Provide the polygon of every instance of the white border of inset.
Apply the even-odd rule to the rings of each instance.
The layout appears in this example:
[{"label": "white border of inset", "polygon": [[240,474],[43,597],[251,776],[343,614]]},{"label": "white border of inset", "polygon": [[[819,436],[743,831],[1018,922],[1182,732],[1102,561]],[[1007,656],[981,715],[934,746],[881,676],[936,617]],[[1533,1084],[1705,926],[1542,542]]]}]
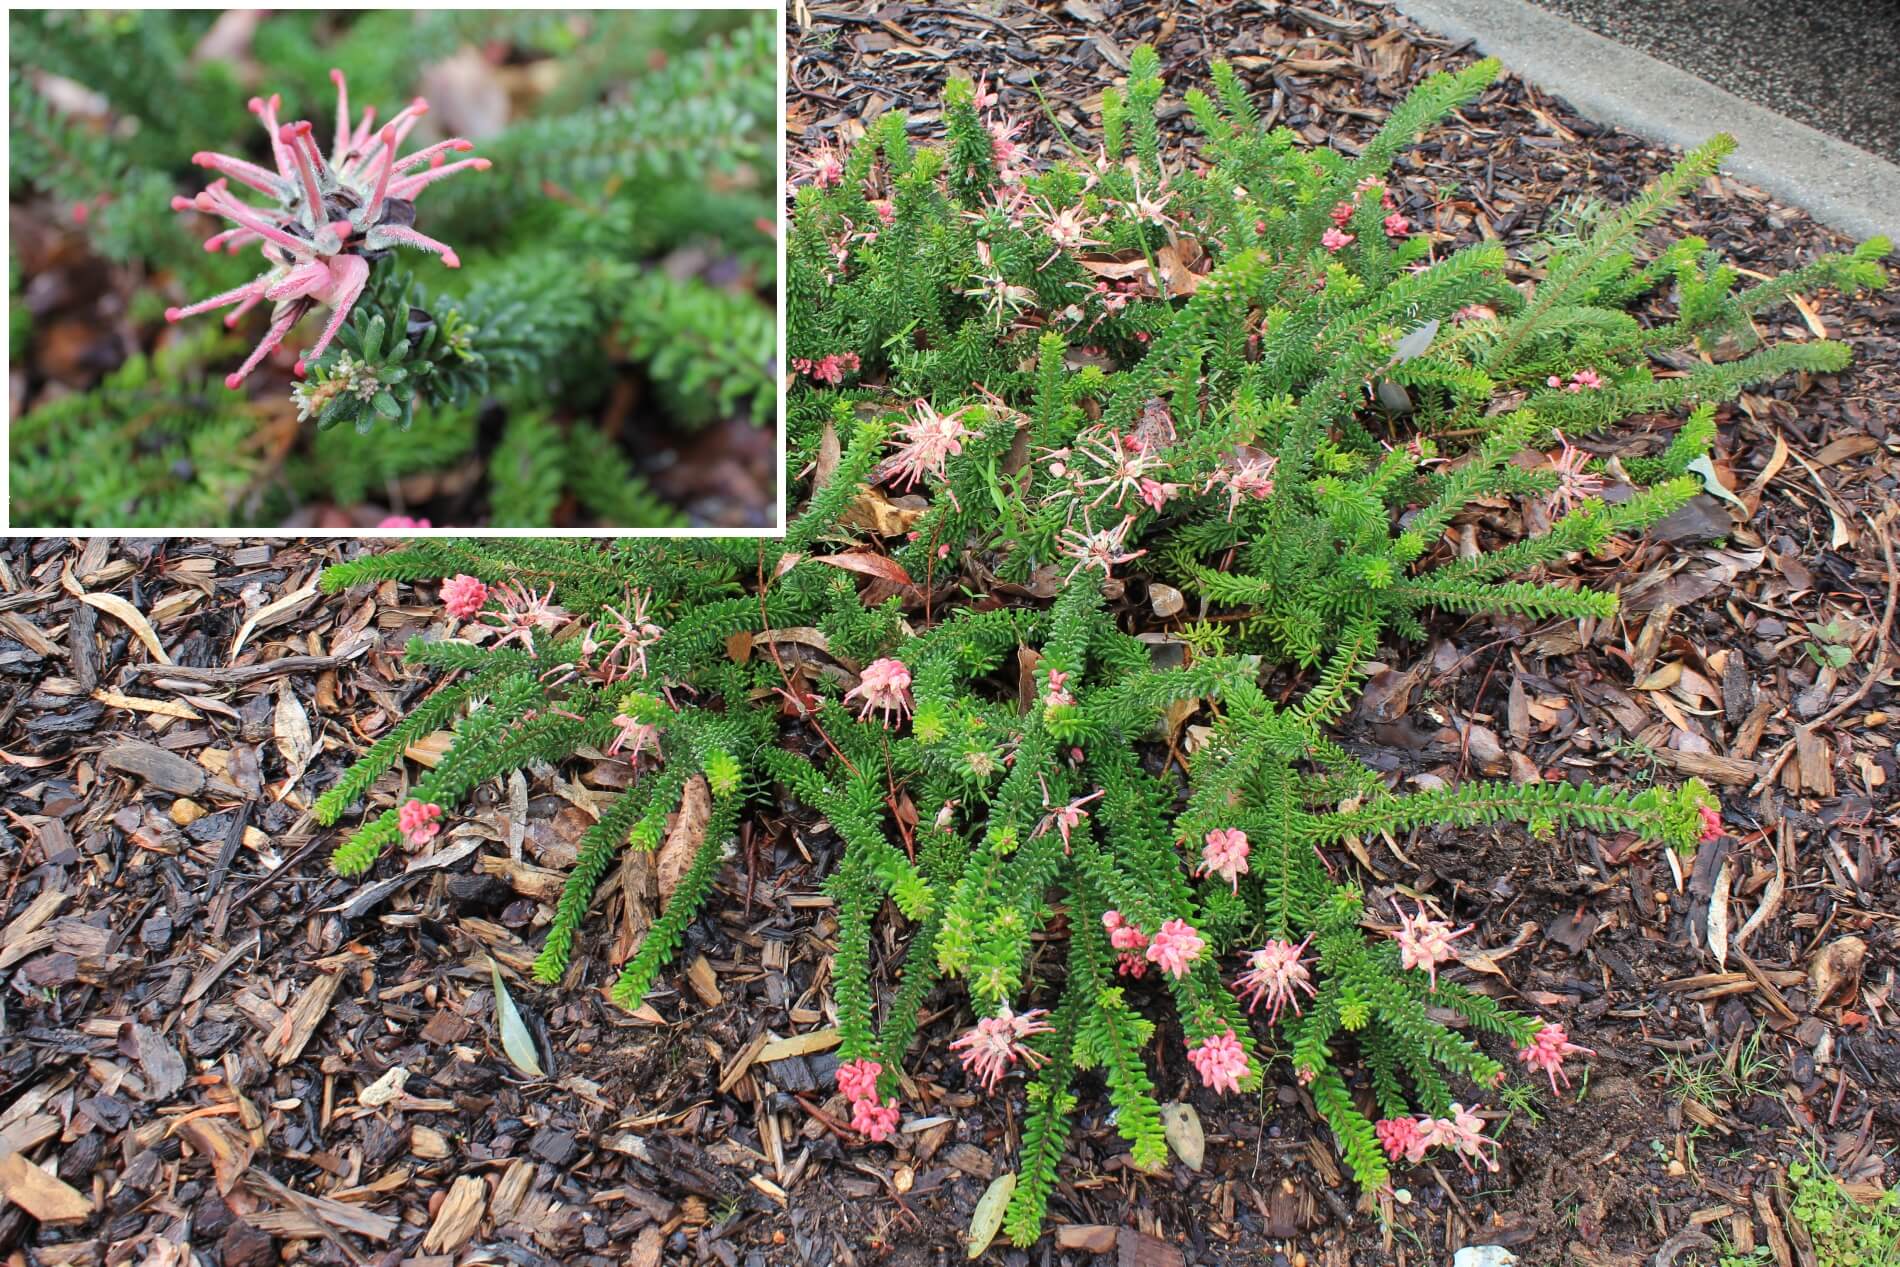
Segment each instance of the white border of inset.
[{"label": "white border of inset", "polygon": [[[395,540],[433,538],[513,538],[532,537],[612,539],[731,538],[781,539],[786,534],[788,511],[787,469],[786,288],[787,249],[785,104],[787,91],[786,0],[762,3],[757,0],[703,0],[699,3],[640,3],[582,6],[576,8],[664,11],[729,10],[771,13],[775,18],[777,115],[768,122],[773,132],[776,158],[775,211],[776,237],[776,444],[776,526],[768,529],[718,528],[621,528],[575,529],[441,528],[405,530],[398,533],[380,529],[320,530],[264,525],[248,528],[167,527],[29,528],[10,524],[10,450],[11,414],[0,430],[0,532],[26,538],[157,537],[221,540],[271,538]],[[449,4],[439,0],[420,0],[405,7],[412,9],[443,8],[509,10],[542,6]],[[278,6],[284,8],[319,8],[331,11],[369,11],[391,6],[318,4],[305,2]],[[227,6],[118,5],[114,8],[222,8]],[[95,8],[99,5],[45,4],[30,8]],[[11,259],[10,224],[3,232]],[[5,120],[9,140],[11,125],[9,104]]]}]

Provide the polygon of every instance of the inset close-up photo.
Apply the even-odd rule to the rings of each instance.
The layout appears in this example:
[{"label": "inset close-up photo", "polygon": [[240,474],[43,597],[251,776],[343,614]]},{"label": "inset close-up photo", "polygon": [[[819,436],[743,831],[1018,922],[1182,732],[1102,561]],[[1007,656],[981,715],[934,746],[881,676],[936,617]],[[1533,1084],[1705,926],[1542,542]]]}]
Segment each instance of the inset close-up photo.
[{"label": "inset close-up photo", "polygon": [[171,529],[772,529],[779,525],[777,410],[777,27],[772,11],[142,11],[16,11],[10,16],[10,519],[14,527]]}]

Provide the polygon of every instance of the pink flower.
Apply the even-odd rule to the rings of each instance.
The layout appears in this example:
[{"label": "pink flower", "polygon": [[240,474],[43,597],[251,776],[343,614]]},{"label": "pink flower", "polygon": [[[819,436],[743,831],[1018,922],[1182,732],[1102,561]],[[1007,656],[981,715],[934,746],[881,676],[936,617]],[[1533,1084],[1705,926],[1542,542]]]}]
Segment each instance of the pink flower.
[{"label": "pink flower", "polygon": [[1428,918],[1422,906],[1412,916],[1407,916],[1394,900],[1393,905],[1400,918],[1400,928],[1391,934],[1400,947],[1403,968],[1409,970],[1423,968],[1429,972],[1432,989],[1436,990],[1436,966],[1454,957],[1450,941],[1471,931],[1471,924],[1454,931],[1447,923]]},{"label": "pink flower", "polygon": [[899,1110],[895,1098],[881,1107],[874,1098],[853,1101],[851,1126],[873,1142],[881,1142],[895,1131],[899,1120]]},{"label": "pink flower", "polygon": [[1115,528],[1093,531],[1084,519],[1084,529],[1065,529],[1061,535],[1059,549],[1063,555],[1077,561],[1066,579],[1071,580],[1082,571],[1091,568],[1100,568],[1105,578],[1110,576],[1112,566],[1131,561],[1147,553],[1146,548],[1128,552],[1125,546],[1126,534],[1135,521],[1133,515],[1128,515]]},{"label": "pink flower", "polygon": [[1205,1038],[1198,1047],[1190,1045],[1188,1058],[1199,1074],[1204,1085],[1217,1092],[1238,1092],[1240,1079],[1246,1077],[1250,1069],[1247,1054],[1230,1027],[1222,1035]]},{"label": "pink flower", "polygon": [[995,1016],[980,1019],[970,1031],[950,1044],[952,1050],[962,1049],[961,1061],[966,1071],[975,1074],[987,1092],[994,1092],[996,1084],[1015,1061],[1020,1057],[1030,1069],[1039,1068],[1048,1058],[1024,1044],[1023,1040],[1031,1035],[1052,1032],[1053,1027],[1038,1019],[1047,1013],[1043,1008],[1015,1015],[1005,1003]]},{"label": "pink flower", "polygon": [[843,696],[847,703],[856,697],[860,702],[859,719],[867,721],[873,712],[882,711],[884,726],[893,726],[893,718],[900,722],[911,714],[912,702],[910,693],[911,673],[900,660],[886,657],[874,661],[863,670],[858,685]]},{"label": "pink flower", "polygon": [[1569,1081],[1562,1068],[1565,1057],[1572,1054],[1594,1056],[1596,1052],[1570,1042],[1563,1026],[1556,1023],[1545,1023],[1529,1045],[1519,1050],[1518,1059],[1533,1068],[1547,1073],[1554,1094],[1558,1091],[1560,1078],[1564,1087],[1568,1087]]},{"label": "pink flower", "polygon": [[1075,703],[1074,695],[1066,689],[1066,682],[1073,675],[1064,671],[1051,669],[1048,674],[1047,686],[1042,701],[1046,708],[1064,707]]},{"label": "pink flower", "polygon": [[459,574],[443,583],[441,596],[446,614],[458,619],[469,619],[478,614],[486,604],[489,592],[488,586],[478,578],[465,574]]},{"label": "pink flower", "polygon": [[1405,237],[1410,231],[1409,222],[1403,214],[1395,211],[1384,218],[1383,223],[1384,231],[1388,237],[1397,238]]},{"label": "pink flower", "polygon": [[1132,952],[1124,952],[1118,958],[1117,971],[1119,975],[1137,979],[1145,976],[1148,966],[1146,962],[1139,954]]},{"label": "pink flower", "polygon": [[1202,491],[1208,493],[1218,486],[1225,486],[1229,496],[1228,521],[1232,518],[1242,498],[1263,500],[1272,495],[1275,486],[1272,476],[1277,466],[1277,457],[1242,449],[1222,461]]},{"label": "pink flower", "polygon": [[618,729],[618,733],[606,750],[609,756],[617,755],[625,749],[629,763],[635,763],[642,752],[650,750],[656,753],[660,751],[658,739],[659,729],[656,725],[641,722],[624,714],[617,714],[613,719],[613,723]]},{"label": "pink flower", "polygon": [[411,799],[403,804],[399,810],[398,823],[400,831],[410,845],[419,847],[435,837],[440,832],[443,810],[440,805]]},{"label": "pink flower", "polygon": [[1346,232],[1337,227],[1329,227],[1322,236],[1322,245],[1330,252],[1337,252],[1356,240],[1356,236]]},{"label": "pink flower", "polygon": [[1718,809],[1706,805],[1698,808],[1701,824],[1699,839],[1703,844],[1717,839],[1724,834],[1723,821]]},{"label": "pink flower", "polygon": [[593,626],[583,641],[583,654],[591,660],[598,655],[594,670],[609,683],[631,676],[636,672],[644,679],[648,674],[647,650],[659,642],[666,631],[649,617],[652,591],[632,591],[624,610],[608,605],[602,606],[605,618]]},{"label": "pink flower", "polygon": [[1486,1152],[1498,1148],[1497,1142],[1484,1134],[1484,1122],[1475,1111],[1465,1109],[1457,1102],[1450,1106],[1451,1116],[1447,1118],[1428,1118],[1421,1121],[1420,1129],[1428,1147],[1445,1146],[1480,1162],[1490,1171],[1495,1172],[1499,1167],[1494,1152]]},{"label": "pink flower", "polygon": [[845,172],[845,167],[842,148],[830,143],[815,146],[804,155],[792,157],[789,165],[792,182],[806,182],[821,188],[829,188],[841,182]]},{"label": "pink flower", "polygon": [[1310,934],[1298,944],[1274,938],[1250,955],[1249,968],[1235,983],[1248,1005],[1250,1015],[1262,1001],[1269,1005],[1269,1022],[1276,1022],[1283,1008],[1290,1005],[1297,1016],[1301,1010],[1297,992],[1304,991],[1309,997],[1315,994],[1309,970],[1300,960],[1311,938]]},{"label": "pink flower", "polygon": [[418,519],[403,515],[390,515],[383,518],[376,526],[380,530],[426,529],[432,527],[428,519]]},{"label": "pink flower", "polygon": [[1410,1116],[1379,1120],[1375,1125],[1375,1132],[1390,1161],[1397,1162],[1401,1156],[1414,1165],[1422,1159],[1430,1144],[1421,1130],[1417,1119]]},{"label": "pink flower", "polygon": [[497,648],[518,640],[526,651],[533,653],[532,635],[537,631],[550,631],[558,628],[569,619],[568,612],[552,602],[554,590],[551,584],[546,593],[538,595],[530,588],[516,583],[497,586],[491,593],[502,605],[502,611],[493,614],[499,621],[498,627],[503,631],[493,644]]},{"label": "pink flower", "polygon": [[927,476],[939,481],[946,479],[948,458],[962,453],[963,442],[972,435],[961,419],[969,407],[941,415],[925,400],[919,399],[914,402],[914,415],[899,429],[902,439],[896,442],[898,451],[879,468],[877,478],[884,481],[902,477],[902,488],[913,487]]},{"label": "pink flower", "polygon": [[1592,455],[1574,447],[1558,432],[1556,436],[1560,443],[1560,451],[1548,459],[1558,478],[1558,483],[1549,500],[1552,511],[1560,511],[1581,503],[1586,498],[1601,492],[1605,479],[1585,469]]},{"label": "pink flower", "polygon": [[1146,951],[1146,958],[1177,978],[1186,975],[1189,965],[1199,957],[1205,943],[1195,930],[1184,921],[1178,918],[1163,922]]},{"label": "pink flower", "polygon": [[1355,210],[1355,203],[1348,201],[1341,201],[1332,208],[1329,215],[1334,226],[1342,229],[1351,219]]},{"label": "pink flower", "polygon": [[[174,198],[173,209],[206,212],[232,221],[238,227],[215,234],[206,243],[207,251],[259,242],[269,270],[244,286],[166,313],[168,322],[237,304],[225,323],[231,328],[246,310],[267,299],[276,304],[268,333],[225,385],[234,390],[317,303],[330,305],[332,314],[316,344],[303,354],[296,368],[321,355],[341,328],[368,281],[371,257],[401,245],[438,253],[449,268],[460,267],[453,249],[414,230],[414,198],[423,188],[459,170],[488,170],[491,161],[479,158],[444,164],[446,154],[472,150],[472,142],[455,137],[397,159],[396,149],[429,105],[420,96],[372,135],[373,108],[351,125],[344,74],[330,71],[338,92],[335,140],[328,161],[319,150],[309,121],[279,125],[280,97],[252,98],[249,106],[268,132],[276,167],[275,172],[235,157],[209,152],[194,154],[193,162],[223,175],[193,199]],[[227,191],[230,179],[268,196],[276,205],[259,207],[240,200]]]},{"label": "pink flower", "polygon": [[1148,939],[1137,926],[1127,921],[1120,911],[1111,909],[1103,914],[1102,921],[1109,934],[1112,948],[1123,951],[1142,951],[1148,946]]},{"label": "pink flower", "polygon": [[1238,875],[1248,873],[1249,842],[1245,832],[1239,829],[1214,829],[1206,834],[1203,852],[1203,864],[1198,870],[1198,874],[1218,874],[1230,883],[1232,890],[1237,893]]},{"label": "pink flower", "polygon": [[[1075,799],[1065,805],[1056,807],[1043,818],[1033,835],[1040,836],[1052,826],[1056,827],[1063,842],[1065,854],[1069,851],[1071,834],[1084,818],[1090,817],[1084,807],[1105,795],[1105,790],[1099,789],[1093,794]],[[1049,803],[1046,781],[1043,785],[1045,808]]]},{"label": "pink flower", "polygon": [[877,1083],[883,1071],[880,1062],[862,1058],[857,1060],[843,1063],[838,1066],[835,1076],[838,1089],[852,1101],[867,1099],[875,1101],[877,1097]]},{"label": "pink flower", "polygon": [[1162,512],[1167,502],[1178,494],[1181,486],[1174,483],[1164,483],[1148,478],[1141,478],[1138,498],[1157,513]]}]

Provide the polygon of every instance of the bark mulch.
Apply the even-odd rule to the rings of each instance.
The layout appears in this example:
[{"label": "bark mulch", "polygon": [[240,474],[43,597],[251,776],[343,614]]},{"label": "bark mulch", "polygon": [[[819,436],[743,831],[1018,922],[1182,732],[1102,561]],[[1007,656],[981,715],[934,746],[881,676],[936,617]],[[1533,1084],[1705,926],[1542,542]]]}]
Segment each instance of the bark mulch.
[{"label": "bark mulch", "polygon": [[[968,1019],[945,993],[930,1002],[896,1146],[863,1147],[835,1131],[829,1048],[831,911],[819,888],[837,840],[812,818],[755,813],[662,991],[631,1017],[598,993],[656,909],[665,855],[616,870],[581,943],[572,990],[532,986],[525,971],[598,790],[626,777],[624,764],[583,759],[491,786],[429,847],[358,882],[334,878],[308,806],[428,685],[400,662],[402,644],[440,618],[432,592],[394,583],[318,598],[313,574],[360,544],[41,539],[0,544],[0,1259],[12,1263],[396,1264],[933,1264],[959,1260],[973,1203],[1018,1145],[1019,1093],[973,1094],[944,1045]],[[1808,1149],[1863,1193],[1897,1178],[1884,1159],[1900,1136],[1900,1040],[1892,1027],[1896,939],[1895,495],[1900,314],[1892,300],[1815,295],[1772,335],[1848,339],[1857,362],[1843,375],[1779,384],[1722,412],[1719,468],[1749,513],[1710,502],[1580,570],[1624,594],[1625,615],[1595,628],[1442,621],[1427,644],[1390,646],[1342,740],[1413,785],[1474,775],[1637,781],[1699,775],[1720,789],[1733,833],[1688,859],[1581,831],[1541,843],[1504,830],[1373,841],[1337,860],[1374,886],[1429,891],[1478,928],[1461,979],[1560,1020],[1598,1054],[1576,1087],[1511,1105],[1500,1175],[1417,1167],[1383,1200],[1358,1193],[1283,1064],[1256,1102],[1208,1096],[1166,1043],[1152,1058],[1162,1093],[1193,1105],[1208,1136],[1205,1166],[1151,1178],[1128,1166],[1098,1086],[1087,1082],[1047,1238],[1004,1264],[1446,1264],[1457,1245],[1503,1243],[1527,1262],[1611,1267],[1712,1261],[1717,1239],[1818,1267],[1790,1219],[1781,1176]],[[1068,2],[1060,8],[792,8],[793,143],[854,129],[877,101],[913,107],[922,132],[946,71],[989,72],[1049,153],[1061,145],[1036,93],[1067,131],[1136,41],[1156,42],[1177,85],[1232,54],[1284,124],[1361,140],[1417,77],[1466,58],[1373,5],[1204,9]],[[1522,247],[1555,197],[1587,189],[1625,198],[1668,159],[1635,137],[1595,129],[1531,87],[1509,80],[1424,143],[1404,173],[1409,214],[1458,241],[1489,233]],[[1723,178],[1674,218],[1743,266],[1770,273],[1831,242],[1807,217]],[[527,1022],[545,1077],[524,1075],[501,1049],[494,972]],[[1506,540],[1525,528],[1504,504],[1468,518],[1472,540]],[[425,742],[370,795],[379,810],[439,751]],[[1635,419],[1617,440],[1653,451],[1667,419]]]}]

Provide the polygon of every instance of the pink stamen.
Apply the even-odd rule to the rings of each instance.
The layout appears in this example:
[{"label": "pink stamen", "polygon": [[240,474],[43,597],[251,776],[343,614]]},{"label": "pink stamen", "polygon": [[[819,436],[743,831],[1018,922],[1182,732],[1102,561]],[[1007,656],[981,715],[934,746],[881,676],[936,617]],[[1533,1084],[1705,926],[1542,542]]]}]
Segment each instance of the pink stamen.
[{"label": "pink stamen", "polygon": [[484,171],[492,168],[492,161],[486,158],[473,158],[435,167],[413,176],[407,177],[395,184],[390,191],[391,196],[408,200],[419,190],[462,169],[471,168],[478,171]]},{"label": "pink stamen", "polygon": [[311,254],[311,244],[290,235],[263,220],[255,211],[238,202],[218,186],[214,186],[200,193],[197,200],[197,209],[220,215],[233,221],[264,239],[291,251],[299,258],[308,258]]},{"label": "pink stamen", "polygon": [[246,104],[250,111],[259,116],[266,128],[280,176],[285,180],[294,181],[295,175],[289,154],[281,140],[277,112],[281,104],[281,97],[274,93],[268,100],[254,97]]},{"label": "pink stamen", "polygon": [[250,295],[241,301],[239,305],[223,318],[224,324],[227,329],[234,329],[244,314],[261,302],[263,295],[259,292]]},{"label": "pink stamen", "polygon": [[274,321],[264,338],[237,371],[227,376],[225,382],[228,389],[235,390],[266,356],[278,346],[303,314],[304,308],[300,305],[294,305]]},{"label": "pink stamen", "polygon": [[394,163],[396,142],[394,125],[386,125],[379,134],[384,146],[376,190],[367,208],[365,224],[374,224],[382,206],[389,186]]},{"label": "pink stamen", "polygon": [[365,286],[370,272],[369,264],[360,256],[340,256],[331,263],[330,272],[333,282],[332,298],[333,312],[317,343],[299,358],[299,365],[321,356],[344,322]]},{"label": "pink stamen", "polygon": [[447,267],[460,268],[459,256],[447,245],[407,227],[391,225],[382,225],[371,231],[376,237],[439,253]]},{"label": "pink stamen", "polygon": [[310,132],[310,125],[306,122],[287,125],[281,130],[281,136],[288,146],[306,198],[304,220],[313,230],[317,227],[321,213],[321,198],[314,169],[310,164],[308,155],[300,141]]},{"label": "pink stamen", "polygon": [[332,68],[329,75],[337,89],[337,121],[335,137],[335,151],[333,156],[336,162],[341,163],[350,148],[349,144],[351,136],[346,82],[344,74],[340,69]]},{"label": "pink stamen", "polygon": [[224,307],[250,296],[261,294],[262,288],[256,280],[184,307],[168,307],[165,313],[167,322],[175,322],[184,318],[198,315]]},{"label": "pink stamen", "polygon": [[259,191],[275,197],[281,192],[281,181],[279,177],[256,165],[244,160],[213,152],[201,151],[192,155],[192,162],[197,165],[221,172]]},{"label": "pink stamen", "polygon": [[425,162],[433,164],[440,156],[450,152],[465,152],[474,149],[473,143],[464,138],[450,138],[412,153],[395,164],[395,170],[400,172]]}]

